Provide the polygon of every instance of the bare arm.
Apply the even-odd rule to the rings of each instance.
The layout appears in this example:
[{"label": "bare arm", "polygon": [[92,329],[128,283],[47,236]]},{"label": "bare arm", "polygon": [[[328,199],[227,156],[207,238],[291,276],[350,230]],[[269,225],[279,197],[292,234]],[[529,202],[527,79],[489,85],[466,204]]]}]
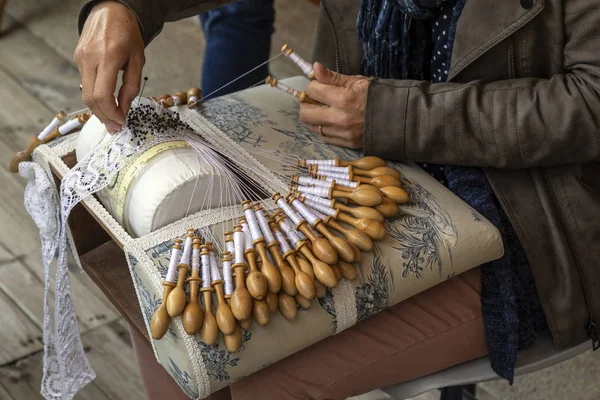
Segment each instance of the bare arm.
[{"label": "bare arm", "polygon": [[[79,19],[80,39],[74,54],[74,60],[80,71],[82,86],[82,100],[112,133],[120,130],[125,121],[125,117],[132,101],[139,91],[143,66],[145,62],[144,48],[162,29],[164,22],[185,18],[229,2],[224,0],[139,0],[99,1],[88,2],[83,8]],[[117,86],[117,78],[120,70],[124,71],[121,86],[116,100],[113,94]]]}]

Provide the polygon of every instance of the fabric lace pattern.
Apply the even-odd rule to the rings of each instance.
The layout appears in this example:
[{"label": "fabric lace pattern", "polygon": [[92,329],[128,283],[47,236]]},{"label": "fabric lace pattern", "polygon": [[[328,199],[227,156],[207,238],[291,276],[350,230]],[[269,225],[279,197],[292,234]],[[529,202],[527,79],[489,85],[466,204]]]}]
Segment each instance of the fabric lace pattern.
[{"label": "fabric lace pattern", "polygon": [[[60,203],[54,186],[44,169],[35,163],[20,163],[20,173],[29,180],[25,192],[25,206],[40,230],[45,276],[44,327],[44,351],[43,374],[41,393],[48,400],[70,400],[83,387],[96,377],[88,361],[84,351],[71,293],[67,262],[68,243],[67,238],[67,219],[72,209],[86,197],[106,187],[125,164],[128,157],[157,144],[180,137],[192,129],[180,122],[177,114],[166,111],[156,104],[143,100],[130,111],[125,128],[114,136],[108,136],[92,151],[64,176],[60,189]],[[55,300],[53,324],[49,301],[50,265],[58,249],[55,283]]]}]

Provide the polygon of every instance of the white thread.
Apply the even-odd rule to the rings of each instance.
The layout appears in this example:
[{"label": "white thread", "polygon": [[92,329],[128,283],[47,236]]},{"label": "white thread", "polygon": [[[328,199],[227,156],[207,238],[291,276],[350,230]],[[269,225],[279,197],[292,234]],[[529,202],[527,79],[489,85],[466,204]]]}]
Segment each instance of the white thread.
[{"label": "white thread", "polygon": [[235,249],[233,253],[235,257],[235,263],[238,264],[244,263],[244,235],[243,231],[234,231],[233,235],[234,243],[234,247]]},{"label": "white thread", "polygon": [[56,116],[47,127],[43,129],[43,131],[38,135],[38,139],[43,142],[50,134],[55,128],[61,124],[61,120],[59,120]]},{"label": "white thread", "polygon": [[290,241],[294,247],[297,247],[297,244],[302,240],[298,234],[299,232],[286,220],[284,220],[280,222],[280,226],[283,230]]},{"label": "white thread", "polygon": [[179,249],[173,248],[171,254],[170,262],[166,276],[165,280],[168,282],[176,282],[176,277],[177,265],[180,258],[181,251]]},{"label": "white thread", "polygon": [[175,106],[179,106],[185,104],[180,100],[182,99],[178,96],[173,95],[171,98],[173,101]]},{"label": "white thread", "polygon": [[300,186],[296,189],[303,194],[311,194],[320,197],[324,198],[328,198],[329,196],[329,189],[321,187],[316,187]]},{"label": "white thread", "polygon": [[226,244],[226,250],[232,254],[233,255],[235,255],[235,246],[233,241],[228,241],[224,244]]},{"label": "white thread", "polygon": [[278,205],[292,221],[295,225],[296,225],[302,221],[303,219],[283,198],[279,198],[277,202]]},{"label": "white thread", "polygon": [[199,271],[200,263],[200,249],[194,248],[192,252],[192,270],[195,271]]},{"label": "white thread", "polygon": [[253,242],[255,240],[263,239],[263,236],[259,227],[258,223],[257,218],[254,211],[250,208],[248,208],[244,210],[244,214],[248,223],[250,231],[252,238]]},{"label": "white thread", "polygon": [[82,125],[82,124],[77,117],[73,119],[69,120],[65,123],[57,128],[60,135],[65,135]]},{"label": "white thread", "polygon": [[316,210],[311,208],[310,211],[317,217],[324,221],[327,217],[326,215]]},{"label": "white thread", "polygon": [[253,248],[252,240],[252,236],[250,230],[250,229],[247,223],[241,223],[244,235],[244,250],[248,250]]},{"label": "white thread", "polygon": [[258,219],[259,225],[267,243],[268,244],[272,243],[276,241],[271,230],[263,209],[258,209],[255,213]]},{"label": "white thread", "polygon": [[276,88],[293,96],[297,97],[299,93],[299,91],[286,85],[282,83],[278,82],[276,86],[275,84],[275,88]]},{"label": "white thread", "polygon": [[318,219],[302,202],[297,199],[293,199],[292,202],[293,207],[301,214],[311,227],[312,226],[316,223]]},{"label": "white thread", "polygon": [[233,285],[231,267],[231,261],[223,260],[222,263],[223,271],[224,287],[224,291],[225,295],[231,295],[233,292]]},{"label": "white thread", "polygon": [[349,174],[338,173],[334,172],[326,172],[328,173],[321,175],[324,176],[326,180],[327,178],[334,179],[337,181],[338,179],[349,180],[350,178]]},{"label": "white thread", "polygon": [[309,186],[325,187],[329,188],[331,186],[331,182],[328,182],[324,180],[320,180],[312,177],[303,176],[299,176],[298,178],[298,182],[300,185]]},{"label": "white thread", "polygon": [[196,96],[190,96],[188,100],[188,103],[194,104],[195,103],[198,101],[198,97]]},{"label": "white thread", "polygon": [[332,217],[335,217],[338,211],[330,207],[325,206],[316,202],[311,199],[305,198],[305,204],[306,204],[315,210],[316,210],[325,214]]},{"label": "white thread", "polygon": [[313,74],[313,68],[311,64],[303,59],[298,55],[294,52],[293,51],[289,54],[289,58],[305,73],[305,75],[309,76]]},{"label": "white thread", "polygon": [[191,237],[186,237],[184,244],[183,254],[179,263],[189,265],[190,263],[190,257],[192,250],[192,242],[193,238]]},{"label": "white thread", "polygon": [[351,170],[352,171],[350,166],[345,167],[341,167],[330,165],[320,165],[316,168],[319,174],[327,172],[331,172],[350,175]]},{"label": "white thread", "polygon": [[208,253],[204,254],[201,254],[201,263],[202,271],[201,269],[202,277],[202,288],[207,288],[211,287],[211,277],[210,258]]},{"label": "white thread", "polygon": [[311,200],[312,202],[320,204],[325,206],[330,207],[332,203],[332,200],[325,198],[320,197],[310,194],[302,194],[306,201],[307,200]]},{"label": "white thread", "polygon": [[314,160],[305,160],[306,164],[309,165],[316,165],[320,166],[325,165],[336,166],[336,161],[335,159],[321,160],[316,160],[312,159]]},{"label": "white thread", "polygon": [[280,231],[276,231],[275,234],[276,237],[281,249],[283,253],[284,254],[291,250],[291,248],[288,243],[284,236]]},{"label": "white thread", "polygon": [[[341,186],[352,188],[355,188],[359,186],[358,182],[351,181],[346,179],[336,179],[335,178],[335,183]],[[324,176],[325,179],[323,181],[327,182],[331,182],[330,183],[334,181],[334,178],[328,177],[329,176]]]},{"label": "white thread", "polygon": [[221,280],[221,277],[217,261],[215,255],[211,252],[209,255],[210,265],[211,275],[211,279],[213,282],[219,280]]}]

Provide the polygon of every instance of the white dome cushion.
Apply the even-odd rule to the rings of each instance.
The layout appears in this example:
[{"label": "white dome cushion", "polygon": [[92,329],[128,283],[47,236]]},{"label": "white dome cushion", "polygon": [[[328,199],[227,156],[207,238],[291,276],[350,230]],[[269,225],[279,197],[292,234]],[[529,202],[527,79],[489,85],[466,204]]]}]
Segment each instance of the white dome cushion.
[{"label": "white dome cushion", "polygon": [[[189,214],[208,208],[229,205],[221,204],[219,176],[206,162],[199,158],[195,150],[188,146],[182,148],[183,142],[170,142],[162,145],[176,148],[163,151],[156,155],[150,156],[154,149],[148,149],[144,153],[133,157],[142,167],[129,182],[125,181],[121,172],[113,185],[97,193],[98,198],[116,220],[134,237],[140,237],[184,217],[190,205]],[[91,151],[108,133],[105,126],[93,115],[80,132],[76,147],[76,154],[78,161]],[[211,180],[214,180],[211,198],[205,200],[206,190]],[[122,210],[118,202],[119,193],[125,193]]]}]

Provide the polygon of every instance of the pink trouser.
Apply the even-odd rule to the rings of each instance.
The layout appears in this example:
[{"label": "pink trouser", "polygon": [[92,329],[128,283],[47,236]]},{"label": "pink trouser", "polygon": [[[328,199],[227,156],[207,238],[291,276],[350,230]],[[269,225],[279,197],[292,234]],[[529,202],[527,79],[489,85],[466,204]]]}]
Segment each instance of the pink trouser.
[{"label": "pink trouser", "polygon": [[[424,376],[487,354],[480,301],[481,285],[480,269],[476,268],[438,285],[359,323],[337,335],[328,338],[286,358],[210,396],[208,400],[244,400],[267,399],[289,400],[326,399],[343,399],[383,387]],[[134,347],[149,400],[168,399],[187,399],[167,373],[155,360],[150,347],[141,336],[131,329]]]}]

